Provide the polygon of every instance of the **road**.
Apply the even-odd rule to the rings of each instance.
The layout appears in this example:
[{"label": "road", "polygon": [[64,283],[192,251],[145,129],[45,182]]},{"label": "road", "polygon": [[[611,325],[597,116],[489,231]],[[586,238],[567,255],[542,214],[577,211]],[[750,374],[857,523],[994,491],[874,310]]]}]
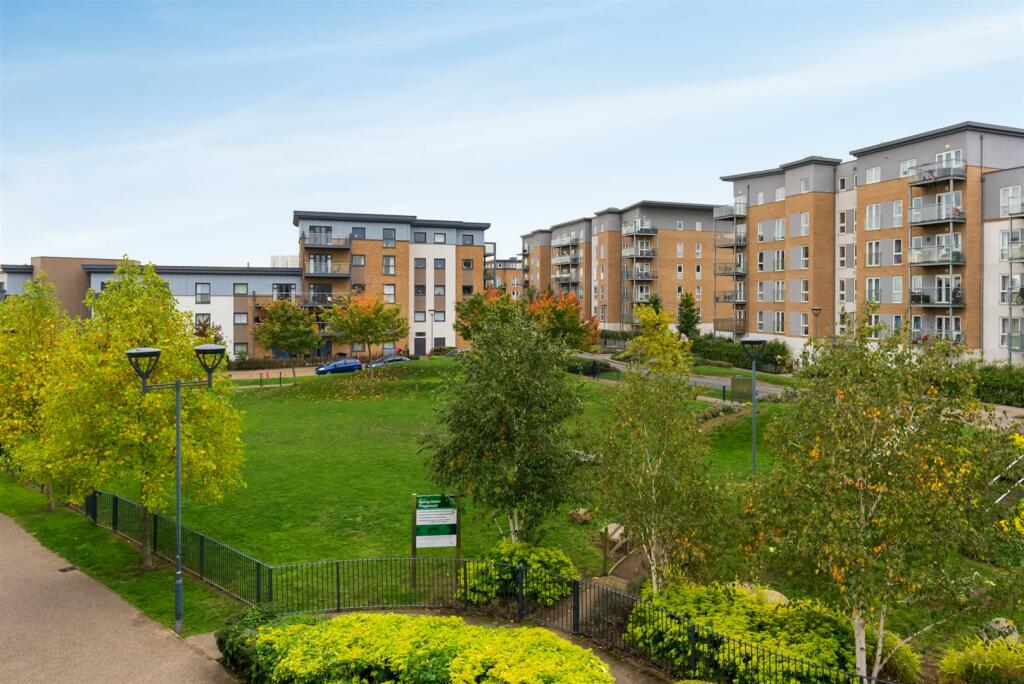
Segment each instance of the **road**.
[{"label": "road", "polygon": [[[691,375],[690,384],[714,389],[720,391],[723,386],[729,386],[731,378],[705,375]],[[609,354],[597,354],[582,352],[577,355],[583,359],[603,361],[608,363],[617,370],[626,371],[629,364],[611,359]],[[758,390],[758,396],[775,395],[782,393],[785,388],[767,383],[763,381],[759,381],[757,386]]]}]

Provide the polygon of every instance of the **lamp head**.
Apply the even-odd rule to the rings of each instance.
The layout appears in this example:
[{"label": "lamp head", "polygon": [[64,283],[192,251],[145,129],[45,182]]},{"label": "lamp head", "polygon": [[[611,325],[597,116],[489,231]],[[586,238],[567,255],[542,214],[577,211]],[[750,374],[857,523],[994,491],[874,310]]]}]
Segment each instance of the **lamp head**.
[{"label": "lamp head", "polygon": [[201,365],[208,375],[208,383],[212,386],[212,375],[223,359],[226,349],[224,346],[215,344],[203,344],[195,347],[194,351]]},{"label": "lamp head", "polygon": [[760,338],[754,338],[748,337],[741,340],[740,343],[750,359],[759,359],[763,353],[767,342],[767,340]]},{"label": "lamp head", "polygon": [[812,314],[816,317],[820,315],[822,311],[822,307],[812,307],[811,310]]},{"label": "lamp head", "polygon": [[127,350],[126,355],[133,369],[142,381],[144,390],[148,379],[155,370],[161,353],[159,349],[151,347],[140,347]]}]

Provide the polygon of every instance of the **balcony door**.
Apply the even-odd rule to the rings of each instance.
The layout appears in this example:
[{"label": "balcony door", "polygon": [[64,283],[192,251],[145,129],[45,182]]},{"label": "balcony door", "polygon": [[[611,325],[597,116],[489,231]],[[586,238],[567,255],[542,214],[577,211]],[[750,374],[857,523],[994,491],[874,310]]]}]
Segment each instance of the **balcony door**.
[{"label": "balcony door", "polygon": [[309,271],[312,273],[328,273],[331,269],[331,256],[327,254],[311,254],[309,257]]},{"label": "balcony door", "polygon": [[951,276],[947,275],[940,275],[935,277],[936,289],[936,303],[947,304],[952,302],[955,294],[956,299],[960,299],[961,283],[961,275],[955,274]]},{"label": "balcony door", "polygon": [[936,324],[936,332],[939,337],[952,340],[959,340],[961,333],[961,317],[957,316],[950,317],[946,316],[937,316],[935,320]]},{"label": "balcony door", "polygon": [[940,166],[944,168],[959,167],[962,162],[962,149],[957,149],[955,150],[949,150],[936,154],[936,161]]}]

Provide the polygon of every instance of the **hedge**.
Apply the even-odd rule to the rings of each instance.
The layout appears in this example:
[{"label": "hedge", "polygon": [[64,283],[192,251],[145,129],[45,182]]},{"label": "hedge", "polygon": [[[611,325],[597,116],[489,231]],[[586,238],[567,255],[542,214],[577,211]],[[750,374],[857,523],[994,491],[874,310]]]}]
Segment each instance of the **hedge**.
[{"label": "hedge", "polygon": [[[755,595],[731,586],[680,584],[671,586],[655,598],[647,588],[631,615],[626,634],[629,643],[656,662],[666,663],[678,677],[688,673],[690,655],[687,621],[729,638],[790,658],[848,672],[855,671],[854,639],[848,620],[815,601],[800,600],[784,605],[773,605],[762,595]],[[781,684],[796,680],[808,684],[833,681],[824,671],[819,678],[809,677],[802,664],[781,658],[772,660],[772,671],[756,672],[757,658],[752,661],[739,649],[723,639],[703,640],[698,647],[699,675],[717,677],[739,684]],[[906,684],[915,684],[921,676],[921,658],[905,645],[888,662],[882,676]],[[900,640],[895,634],[886,633],[885,643],[891,648]],[[665,611],[678,616],[681,620],[665,620]]]},{"label": "hedge", "polygon": [[329,681],[340,682],[492,682],[496,683],[545,682],[569,684],[611,684],[613,680],[606,665],[589,651],[540,628],[492,628],[468,625],[461,618],[369,613],[350,613],[328,620],[287,624],[272,621],[256,628],[255,632],[231,637],[246,646],[233,652],[252,659],[246,662],[234,657],[229,665],[243,681],[293,684]]},{"label": "hedge", "polygon": [[1024,643],[1014,643],[1004,639],[997,639],[987,642],[979,639],[966,644],[961,648],[948,651],[939,663],[940,684],[1018,684],[1024,681]]},{"label": "hedge", "polygon": [[1024,368],[1007,364],[985,364],[978,367],[977,390],[977,395],[980,400],[989,403],[1024,407]]},{"label": "hedge", "polygon": [[[742,345],[728,338],[710,334],[701,334],[692,338],[691,352],[695,357],[705,360],[725,362],[735,367],[744,368],[750,368],[751,362],[746,352],[742,349]],[[792,367],[792,354],[788,346],[780,340],[771,340],[766,343],[759,365],[759,370],[776,373],[785,372]]]},{"label": "hedge", "polygon": [[[525,598],[544,606],[550,606],[571,594],[573,580],[579,579],[579,575],[569,557],[559,549],[532,546],[507,540],[503,540],[484,555],[484,560],[491,562],[467,564],[460,573],[459,598],[473,604],[487,604],[499,599],[507,599],[517,596],[518,590],[517,568],[525,567],[527,575],[524,588]],[[467,573],[463,580],[462,572]]]}]

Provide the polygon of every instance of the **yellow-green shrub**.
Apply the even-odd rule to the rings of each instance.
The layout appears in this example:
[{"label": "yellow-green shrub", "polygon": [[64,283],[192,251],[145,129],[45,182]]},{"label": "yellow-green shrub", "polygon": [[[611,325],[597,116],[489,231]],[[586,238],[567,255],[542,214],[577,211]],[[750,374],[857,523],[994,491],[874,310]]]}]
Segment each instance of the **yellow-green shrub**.
[{"label": "yellow-green shrub", "polygon": [[562,550],[503,540],[485,554],[483,563],[472,562],[465,565],[465,574],[460,573],[459,598],[475,604],[486,604],[496,599],[516,597],[518,591],[517,568],[523,567],[527,570],[524,591],[527,598],[544,606],[550,606],[571,593],[572,581],[580,576],[569,558]]},{"label": "yellow-green shrub", "polygon": [[612,680],[606,665],[589,651],[566,641],[546,630],[537,628],[491,628],[468,625],[459,618],[428,617],[385,614],[350,613],[328,620],[307,624],[264,625],[258,628],[252,651],[256,662],[241,673],[254,672],[260,676],[247,681],[281,684],[309,684],[326,681],[351,682],[443,682],[462,683],[483,682],[502,683],[544,682],[555,684],[611,684]]},{"label": "yellow-green shrub", "polygon": [[960,649],[949,650],[940,662],[940,683],[945,684],[1019,684],[1024,681],[1024,643],[1013,643],[1005,639],[997,639],[987,642],[978,639],[966,644]]}]

